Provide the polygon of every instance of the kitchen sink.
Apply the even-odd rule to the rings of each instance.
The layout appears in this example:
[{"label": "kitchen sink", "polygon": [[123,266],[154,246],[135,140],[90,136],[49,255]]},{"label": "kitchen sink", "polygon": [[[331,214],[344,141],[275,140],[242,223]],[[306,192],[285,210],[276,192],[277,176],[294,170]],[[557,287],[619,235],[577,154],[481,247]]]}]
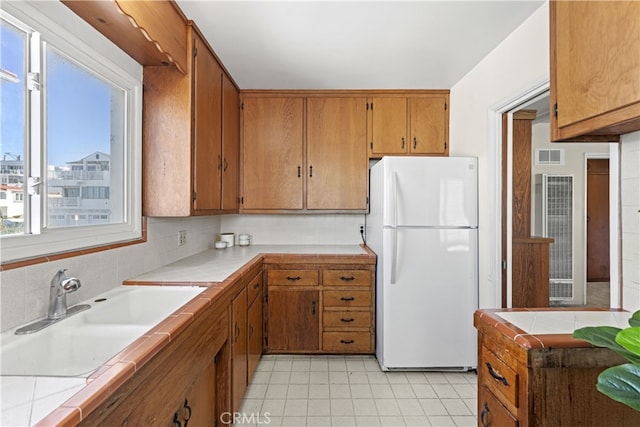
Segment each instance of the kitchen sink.
[{"label": "kitchen sink", "polygon": [[91,303],[91,308],[34,333],[25,335],[15,335],[13,330],[2,334],[2,345],[0,357],[0,375],[86,377],[123,349],[174,312],[205,289],[201,287],[173,286],[121,286],[84,303]]}]

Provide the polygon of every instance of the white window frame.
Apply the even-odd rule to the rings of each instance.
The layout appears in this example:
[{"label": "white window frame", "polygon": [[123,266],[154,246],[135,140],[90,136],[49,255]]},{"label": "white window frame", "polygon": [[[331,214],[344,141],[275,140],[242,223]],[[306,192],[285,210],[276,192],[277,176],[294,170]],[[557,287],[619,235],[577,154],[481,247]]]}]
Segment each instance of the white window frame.
[{"label": "white window frame", "polygon": [[[60,2],[56,1],[38,2],[37,7],[27,2],[0,2],[1,9],[38,32],[44,41],[65,52],[70,53],[73,58],[127,91],[126,103],[128,112],[125,132],[124,173],[126,184],[124,188],[124,223],[46,229],[46,207],[42,205],[44,197],[36,195],[28,196],[32,205],[31,234],[7,235],[2,237],[0,259],[2,263],[136,240],[142,238],[142,165],[142,66],[134,60]],[[39,165],[28,172],[25,167],[25,177],[32,176],[46,180],[47,175],[45,157],[47,141],[42,141],[45,125],[41,119],[40,124],[29,129],[28,146],[25,160]],[[26,107],[42,110],[41,97],[31,95]],[[38,63],[42,58],[31,58]]]}]

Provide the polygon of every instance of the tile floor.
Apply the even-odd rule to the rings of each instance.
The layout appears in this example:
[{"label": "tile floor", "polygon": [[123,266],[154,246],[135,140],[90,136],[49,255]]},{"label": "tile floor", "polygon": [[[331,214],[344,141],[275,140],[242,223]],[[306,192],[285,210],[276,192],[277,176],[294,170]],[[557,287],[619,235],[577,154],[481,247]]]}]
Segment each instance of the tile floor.
[{"label": "tile floor", "polygon": [[476,373],[406,372],[382,372],[374,356],[346,356],[264,355],[259,364],[244,399],[241,414],[242,418],[236,420],[236,426],[293,426],[297,427],[314,426],[477,426],[477,377]]}]

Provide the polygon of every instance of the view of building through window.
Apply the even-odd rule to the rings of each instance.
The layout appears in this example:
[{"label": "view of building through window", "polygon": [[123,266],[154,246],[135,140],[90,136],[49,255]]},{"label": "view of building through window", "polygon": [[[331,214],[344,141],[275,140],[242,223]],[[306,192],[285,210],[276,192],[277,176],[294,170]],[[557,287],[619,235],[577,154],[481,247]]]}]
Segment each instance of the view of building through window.
[{"label": "view of building through window", "polygon": [[[2,235],[24,233],[31,215],[41,215],[42,224],[48,228],[117,223],[124,221],[124,164],[126,92],[44,41],[36,44],[31,42],[31,32],[3,19],[0,38],[2,45],[0,68],[1,75],[0,210]],[[44,60],[39,73],[30,73],[29,59],[36,48]],[[25,200],[32,192],[40,192],[42,201],[38,209],[30,209]],[[42,109],[30,108],[29,98],[40,96]],[[40,140],[28,132],[34,125],[39,129]]]}]

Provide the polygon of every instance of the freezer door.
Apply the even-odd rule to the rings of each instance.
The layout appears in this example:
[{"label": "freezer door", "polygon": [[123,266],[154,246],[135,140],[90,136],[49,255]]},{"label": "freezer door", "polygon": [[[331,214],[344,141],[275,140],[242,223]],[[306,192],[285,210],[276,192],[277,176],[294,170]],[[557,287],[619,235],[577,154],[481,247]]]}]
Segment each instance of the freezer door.
[{"label": "freezer door", "polygon": [[477,158],[468,157],[385,157],[385,189],[384,226],[462,226],[477,227]]},{"label": "freezer door", "polygon": [[[477,242],[477,229],[388,229],[383,232],[383,253],[380,260],[377,298],[378,358],[384,369],[418,368],[462,368],[475,367],[477,355],[476,334],[473,324],[473,314],[478,305]],[[394,230],[397,235],[397,253],[393,253]],[[392,284],[391,271],[396,273]]]}]

